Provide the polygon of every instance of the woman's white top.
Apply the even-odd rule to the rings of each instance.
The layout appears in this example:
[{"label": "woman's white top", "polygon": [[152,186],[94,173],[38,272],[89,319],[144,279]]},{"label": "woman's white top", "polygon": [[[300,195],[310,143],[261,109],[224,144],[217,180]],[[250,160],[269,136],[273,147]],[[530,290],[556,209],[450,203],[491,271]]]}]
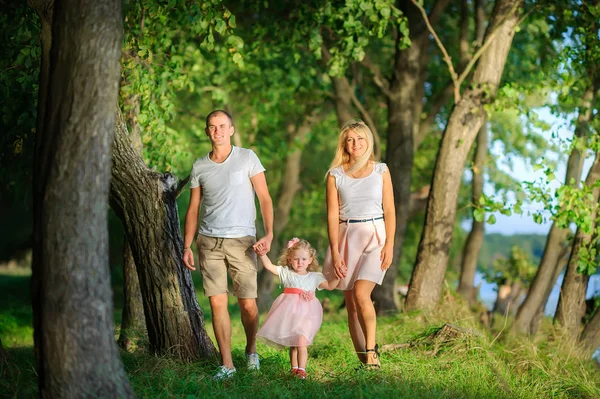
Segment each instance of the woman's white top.
[{"label": "woman's white top", "polygon": [[318,286],[322,283],[327,280],[321,272],[309,272],[304,275],[300,275],[290,268],[282,266],[277,266],[278,274],[282,285],[286,288],[298,288],[307,291],[315,291],[315,289],[322,290]]},{"label": "woman's white top", "polygon": [[388,170],[385,163],[375,163],[373,169],[372,173],[365,177],[359,178],[353,178],[345,173],[342,166],[332,169],[329,172],[335,179],[339,197],[339,206],[340,220],[376,218],[383,216],[383,179],[382,175]]}]

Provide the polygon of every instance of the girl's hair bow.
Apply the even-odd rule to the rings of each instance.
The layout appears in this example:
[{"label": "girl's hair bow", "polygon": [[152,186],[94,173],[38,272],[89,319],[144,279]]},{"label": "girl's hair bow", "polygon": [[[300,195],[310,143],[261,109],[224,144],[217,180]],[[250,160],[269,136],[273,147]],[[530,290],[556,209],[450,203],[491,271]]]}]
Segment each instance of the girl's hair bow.
[{"label": "girl's hair bow", "polygon": [[300,242],[300,239],[297,237],[295,237],[288,241],[287,247],[288,249],[292,247],[299,242]]}]

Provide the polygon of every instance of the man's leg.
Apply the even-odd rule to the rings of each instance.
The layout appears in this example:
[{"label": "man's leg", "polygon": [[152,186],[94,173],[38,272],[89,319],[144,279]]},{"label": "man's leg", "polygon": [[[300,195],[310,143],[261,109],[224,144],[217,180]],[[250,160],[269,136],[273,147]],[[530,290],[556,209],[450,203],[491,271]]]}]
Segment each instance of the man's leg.
[{"label": "man's leg", "polygon": [[241,310],[241,320],[245,331],[246,339],[246,347],[245,352],[248,354],[256,353],[256,335],[258,328],[258,310],[255,298],[238,298],[238,302]]},{"label": "man's leg", "polygon": [[215,335],[219,349],[223,366],[232,369],[234,368],[231,351],[231,324],[228,309],[228,294],[226,293],[225,293],[209,297],[212,314],[212,322]]}]

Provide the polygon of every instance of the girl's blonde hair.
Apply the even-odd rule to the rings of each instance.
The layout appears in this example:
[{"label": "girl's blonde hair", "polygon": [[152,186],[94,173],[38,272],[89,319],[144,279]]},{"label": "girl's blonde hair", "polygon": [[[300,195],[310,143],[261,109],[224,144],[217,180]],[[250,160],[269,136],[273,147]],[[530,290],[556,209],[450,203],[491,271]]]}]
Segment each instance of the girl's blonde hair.
[{"label": "girl's blonde hair", "polygon": [[312,261],[308,267],[307,266],[307,271],[318,271],[319,266],[318,261],[315,250],[308,241],[294,237],[287,244],[286,248],[282,252],[279,258],[278,264],[286,267],[291,268],[290,257],[293,251],[300,250],[305,250],[311,255]]},{"label": "girl's blonde hair", "polygon": [[357,134],[365,139],[367,143],[367,148],[365,152],[345,173],[351,174],[361,169],[370,161],[374,161],[374,141],[373,134],[369,127],[361,120],[357,119],[353,119],[345,123],[340,130],[336,152],[329,169],[330,170],[349,163],[350,156],[346,149],[346,142],[348,134],[351,131]]}]

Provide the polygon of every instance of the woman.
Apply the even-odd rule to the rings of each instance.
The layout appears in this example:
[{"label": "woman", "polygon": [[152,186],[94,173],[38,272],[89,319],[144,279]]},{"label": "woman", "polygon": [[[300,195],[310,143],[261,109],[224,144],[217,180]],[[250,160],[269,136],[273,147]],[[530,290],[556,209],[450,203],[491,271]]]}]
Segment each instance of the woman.
[{"label": "woman", "polygon": [[333,274],[341,279],[338,289],[344,290],[349,330],[356,351],[361,362],[372,368],[380,368],[378,347],[376,343],[376,314],[370,295],[376,284],[381,284],[386,272],[392,261],[396,220],[392,184],[388,168],[384,163],[374,162],[373,134],[366,124],[359,120],[351,120],[341,128],[337,149],[326,178],[329,246],[324,265],[323,272],[327,279]]}]

